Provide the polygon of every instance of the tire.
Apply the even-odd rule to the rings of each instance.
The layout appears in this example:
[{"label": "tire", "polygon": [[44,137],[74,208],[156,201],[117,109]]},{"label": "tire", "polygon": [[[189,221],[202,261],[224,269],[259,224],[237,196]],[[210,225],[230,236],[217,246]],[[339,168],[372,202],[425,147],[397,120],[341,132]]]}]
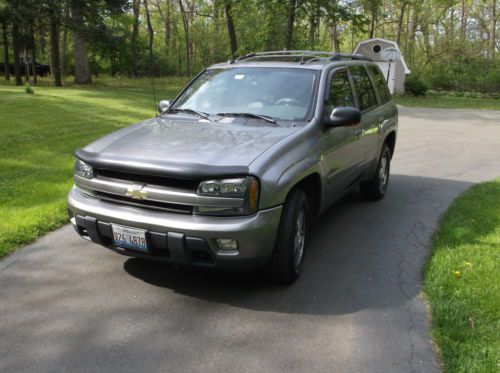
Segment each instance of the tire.
[{"label": "tire", "polygon": [[309,219],[309,205],[306,195],[302,189],[294,189],[290,193],[285,202],[282,213],[273,254],[266,268],[267,275],[271,280],[285,284],[291,284],[299,278],[303,268]]},{"label": "tire", "polygon": [[376,171],[374,176],[369,180],[360,184],[360,191],[362,196],[367,200],[374,201],[381,200],[385,196],[387,189],[389,181],[390,170],[391,152],[389,146],[385,143],[382,148],[381,154],[378,162]]}]

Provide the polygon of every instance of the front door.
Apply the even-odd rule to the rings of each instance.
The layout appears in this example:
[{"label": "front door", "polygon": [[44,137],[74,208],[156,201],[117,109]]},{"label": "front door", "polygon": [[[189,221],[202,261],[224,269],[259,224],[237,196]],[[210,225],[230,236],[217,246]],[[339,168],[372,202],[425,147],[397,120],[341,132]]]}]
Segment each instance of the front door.
[{"label": "front door", "polygon": [[[344,127],[325,128],[325,132],[322,140],[324,149],[322,162],[327,176],[327,199],[330,204],[334,202],[344,194],[346,189],[351,185],[355,183],[361,174],[361,165],[363,164],[365,156],[362,144],[362,130],[360,125]],[[327,86],[324,114],[327,119],[334,108],[344,106],[355,106],[355,102],[351,82],[346,68],[331,73]]]}]

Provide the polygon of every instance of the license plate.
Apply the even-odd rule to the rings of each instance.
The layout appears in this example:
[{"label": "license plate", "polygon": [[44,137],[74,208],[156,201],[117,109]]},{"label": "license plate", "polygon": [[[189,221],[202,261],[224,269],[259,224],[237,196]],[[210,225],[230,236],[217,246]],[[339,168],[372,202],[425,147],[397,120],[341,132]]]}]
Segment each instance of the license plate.
[{"label": "license plate", "polygon": [[112,225],[113,237],[114,245],[119,247],[141,251],[148,252],[148,249],[146,239],[146,230],[139,229],[127,227],[116,225]]}]

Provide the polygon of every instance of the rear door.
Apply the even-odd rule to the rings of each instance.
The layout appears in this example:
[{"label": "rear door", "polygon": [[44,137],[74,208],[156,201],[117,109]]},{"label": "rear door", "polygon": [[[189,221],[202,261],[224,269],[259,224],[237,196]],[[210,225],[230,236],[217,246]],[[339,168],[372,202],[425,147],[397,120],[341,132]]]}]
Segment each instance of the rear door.
[{"label": "rear door", "polygon": [[377,114],[378,132],[365,136],[367,144],[371,149],[375,148],[375,154],[367,154],[368,157],[379,157],[378,153],[380,149],[381,143],[384,139],[382,137],[384,128],[394,126],[396,121],[395,105],[391,103],[392,97],[383,74],[377,66],[373,65],[367,65],[366,67],[372,80],[372,82],[376,90],[379,105],[377,109]]},{"label": "rear door", "polygon": [[378,103],[377,96],[372,82],[364,65],[354,65],[349,67],[350,72],[354,83],[357,106],[362,114],[362,120],[360,124],[361,130],[362,144],[364,151],[364,168],[370,164],[374,157],[378,157],[378,139],[380,131],[380,126],[384,119],[384,111]]}]

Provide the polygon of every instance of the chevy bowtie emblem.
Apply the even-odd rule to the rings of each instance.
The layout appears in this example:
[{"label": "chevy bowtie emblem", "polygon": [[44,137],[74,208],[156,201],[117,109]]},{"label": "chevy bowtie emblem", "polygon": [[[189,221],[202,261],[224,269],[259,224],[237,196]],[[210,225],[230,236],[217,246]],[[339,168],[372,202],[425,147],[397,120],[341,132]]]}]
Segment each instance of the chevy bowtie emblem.
[{"label": "chevy bowtie emblem", "polygon": [[131,198],[141,200],[146,198],[148,194],[147,191],[143,190],[144,185],[133,185],[127,188],[126,196],[131,197]]}]

